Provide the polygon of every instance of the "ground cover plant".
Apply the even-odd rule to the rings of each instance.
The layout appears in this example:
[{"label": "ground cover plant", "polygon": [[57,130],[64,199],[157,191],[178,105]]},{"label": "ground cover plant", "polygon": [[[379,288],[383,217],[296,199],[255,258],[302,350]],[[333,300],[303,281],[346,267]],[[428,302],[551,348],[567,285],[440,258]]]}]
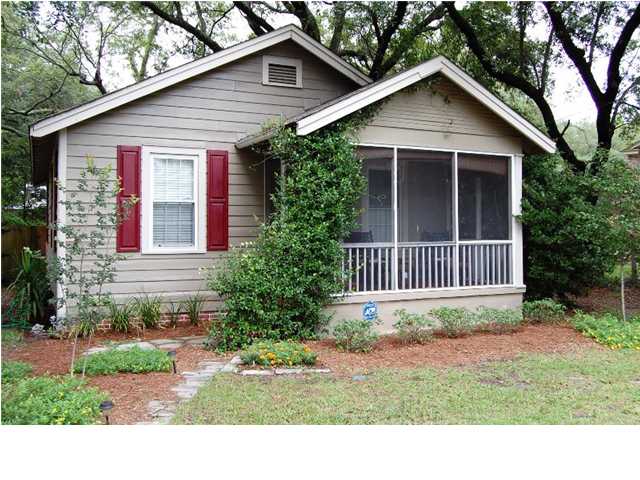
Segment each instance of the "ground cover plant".
[{"label": "ground cover plant", "polygon": [[349,319],[341,322],[336,325],[333,330],[333,336],[335,337],[336,347],[340,350],[351,352],[357,352],[366,353],[372,351],[375,344],[379,338],[378,334],[374,329],[374,322],[361,319]]},{"label": "ground cover plant", "polygon": [[170,371],[172,366],[171,360],[168,356],[166,351],[154,349],[142,349],[138,347],[124,350],[113,349],[88,355],[86,359],[77,363],[74,370],[78,373],[84,372],[87,375],[103,375],[114,374],[119,372],[138,373]]},{"label": "ground cover plant", "polygon": [[1,333],[1,343],[3,347],[14,347],[24,342],[24,337],[21,331],[16,329],[2,328]]},{"label": "ground cover plant", "polygon": [[27,363],[18,361],[3,361],[1,367],[2,371],[1,374],[3,384],[17,381],[30,375],[32,371],[31,365]]},{"label": "ground cover plant", "polygon": [[100,402],[106,399],[106,395],[94,388],[88,388],[82,379],[70,377],[54,377],[50,376],[30,377],[31,368],[28,364],[20,362],[2,362],[2,423],[16,425],[52,424],[56,425],[69,424],[93,424],[98,422],[100,415],[99,406]]},{"label": "ground cover plant", "polygon": [[308,347],[301,343],[290,341],[272,342],[274,341],[260,341],[255,343],[240,353],[240,357],[243,363],[247,365],[259,365],[267,367],[309,365],[314,365],[317,360],[317,355],[313,352]]},{"label": "ground cover plant", "polygon": [[525,320],[530,323],[549,323],[563,321],[566,310],[566,307],[562,304],[554,301],[553,299],[548,298],[546,299],[526,301],[523,304],[522,309]]},{"label": "ground cover plant", "polygon": [[[579,353],[527,355],[513,361],[489,362],[466,367],[377,370],[368,374],[365,381],[355,381],[350,377],[343,378],[312,376],[304,380],[276,377],[269,380],[223,375],[205,387],[188,403],[180,407],[174,422],[180,424],[636,424],[640,415],[640,404],[637,400],[637,382],[640,369],[640,353],[633,351],[613,351],[589,349]],[[274,400],[278,398],[278,408],[263,408]]]},{"label": "ground cover plant", "polygon": [[587,314],[582,312],[577,312],[572,318],[572,322],[575,328],[585,335],[610,348],[615,350],[622,349],[627,349],[640,350],[640,315],[629,319],[628,321],[624,321],[609,312],[600,316]]},{"label": "ground cover plant", "polygon": [[393,313],[398,319],[393,326],[399,339],[403,343],[414,343],[423,344],[433,340],[433,331],[434,323],[425,314],[410,313],[403,309],[399,309]]}]

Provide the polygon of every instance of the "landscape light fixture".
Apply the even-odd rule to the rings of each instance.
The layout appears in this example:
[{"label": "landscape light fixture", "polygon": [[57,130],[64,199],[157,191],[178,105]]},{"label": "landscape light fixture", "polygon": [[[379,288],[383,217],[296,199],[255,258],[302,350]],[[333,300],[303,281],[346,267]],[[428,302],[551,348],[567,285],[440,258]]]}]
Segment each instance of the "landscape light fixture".
[{"label": "landscape light fixture", "polygon": [[109,412],[113,407],[113,402],[109,400],[104,400],[106,401],[101,402],[99,406],[99,408],[105,419],[105,424],[108,425],[110,424],[109,419]]},{"label": "landscape light fixture", "polygon": [[177,373],[176,362],[176,351],[174,350],[172,350],[168,352],[168,355],[172,362],[173,372],[175,374]]}]

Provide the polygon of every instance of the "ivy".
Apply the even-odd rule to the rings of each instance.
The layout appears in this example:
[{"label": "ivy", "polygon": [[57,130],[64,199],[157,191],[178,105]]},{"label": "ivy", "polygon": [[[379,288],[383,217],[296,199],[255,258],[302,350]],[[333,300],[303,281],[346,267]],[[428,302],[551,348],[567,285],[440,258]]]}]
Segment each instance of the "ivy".
[{"label": "ivy", "polygon": [[343,284],[342,268],[343,252],[341,241],[353,230],[359,212],[355,204],[365,190],[365,179],[361,172],[362,163],[355,144],[358,130],[370,120],[380,106],[379,102],[318,132],[305,136],[298,136],[289,128],[283,125],[275,127],[271,139],[260,151],[267,161],[279,159],[284,164],[286,175],[278,179],[278,185],[273,200],[277,210],[268,223],[262,225],[256,241],[232,249],[228,261],[220,268],[211,269],[208,278],[208,286],[224,299],[225,311],[220,321],[212,326],[209,342],[211,347],[223,350],[240,348],[257,338],[271,340],[312,338],[329,321],[323,309],[341,295]]}]

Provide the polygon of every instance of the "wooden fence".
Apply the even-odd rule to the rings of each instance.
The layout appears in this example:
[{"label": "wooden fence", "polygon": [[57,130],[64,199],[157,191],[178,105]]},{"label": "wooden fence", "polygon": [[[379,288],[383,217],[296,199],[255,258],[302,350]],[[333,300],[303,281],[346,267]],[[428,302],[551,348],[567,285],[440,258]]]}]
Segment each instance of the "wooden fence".
[{"label": "wooden fence", "polygon": [[47,226],[29,227],[11,225],[2,227],[2,246],[1,250],[2,254],[1,270],[2,274],[2,285],[5,286],[9,284],[15,279],[18,257],[23,247],[29,247],[34,250],[40,250],[43,255],[45,255],[46,244],[47,240]]}]

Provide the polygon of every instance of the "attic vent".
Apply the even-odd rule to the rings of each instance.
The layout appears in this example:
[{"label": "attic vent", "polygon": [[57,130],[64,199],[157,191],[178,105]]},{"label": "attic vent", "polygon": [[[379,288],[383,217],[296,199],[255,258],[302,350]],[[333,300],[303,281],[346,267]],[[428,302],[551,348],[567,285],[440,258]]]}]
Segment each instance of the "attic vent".
[{"label": "attic vent", "polygon": [[302,60],[280,57],[263,56],[263,84],[268,85],[291,87],[298,88],[302,88]]}]

